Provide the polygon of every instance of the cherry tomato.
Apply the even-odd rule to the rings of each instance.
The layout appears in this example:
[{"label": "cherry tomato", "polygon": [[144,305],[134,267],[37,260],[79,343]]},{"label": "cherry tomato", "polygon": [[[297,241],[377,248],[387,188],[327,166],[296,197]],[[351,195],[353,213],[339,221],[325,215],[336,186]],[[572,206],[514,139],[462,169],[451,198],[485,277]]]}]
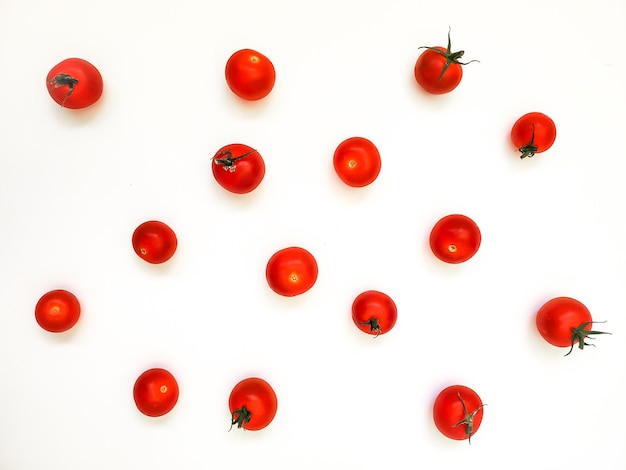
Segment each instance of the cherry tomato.
[{"label": "cherry tomato", "polygon": [[437,222],[433,228],[430,235],[430,246],[436,257],[445,262],[455,264],[464,262],[471,258],[478,251],[481,241],[481,233],[478,227],[472,219],[463,215],[453,214],[444,217]]},{"label": "cherry tomato", "polygon": [[436,427],[443,435],[451,439],[458,440],[470,439],[478,430],[482,421],[483,415],[483,404],[478,394],[468,387],[461,385],[452,385],[442,390],[436,398],[433,407],[433,416]]},{"label": "cherry tomato", "polygon": [[138,226],[135,230],[132,237],[132,243],[134,250],[139,257],[151,264],[160,264],[165,262],[173,256],[177,247],[177,238],[174,232],[169,226],[162,222],[158,221],[147,221]]},{"label": "cherry tomato", "polygon": [[45,330],[56,333],[64,332],[72,328],[77,322],[80,316],[81,308],[78,300],[75,295],[68,291],[59,289],[50,291],[43,295],[36,304],[35,311],[35,317],[38,324]]},{"label": "cherry tomato", "polygon": [[233,193],[240,194],[245,194],[251,192],[260,184],[264,177],[265,173],[265,163],[260,153],[254,149],[244,144],[231,144],[225,146],[218,150],[212,160],[212,172],[217,182],[225,189]]},{"label": "cherry tomato", "polygon": [[262,429],[269,425],[275,417],[277,410],[277,397],[272,387],[263,379],[254,377],[244,379],[234,386],[229,397],[229,407],[231,415],[231,427],[235,425],[246,430],[255,431]]},{"label": "cherry tomato", "polygon": [[371,184],[379,175],[381,168],[381,160],[379,152],[375,145],[367,139],[360,137],[353,137],[345,140],[339,144],[335,151],[333,161],[335,171],[341,180],[346,184],[353,187],[362,187]]},{"label": "cherry tomato", "polygon": [[554,121],[545,114],[537,112],[532,112],[524,115],[517,120],[513,126],[511,132],[511,139],[514,145],[521,153],[520,158],[531,157],[538,153],[548,150],[553,144],[556,138],[556,127]]},{"label": "cherry tomato", "polygon": [[422,88],[429,93],[434,94],[443,94],[448,93],[455,89],[461,81],[463,74],[462,65],[466,65],[472,62],[478,62],[476,59],[465,63],[458,61],[464,55],[464,51],[452,52],[451,49],[450,32],[449,31],[447,49],[440,46],[431,47],[425,46],[419,47],[426,49],[418,58],[415,64],[414,71],[415,79]]},{"label": "cherry tomato", "polygon": [[170,372],[161,368],[155,368],[144,371],[136,380],[133,391],[134,400],[139,411],[145,415],[151,417],[157,417],[162,416],[170,412],[177,403],[179,395],[179,388],[176,380]]},{"label": "cherry tomato", "polygon": [[274,87],[276,75],[274,66],[270,60],[264,55],[252,49],[243,49],[234,53],[228,60],[226,64],[225,73],[226,82],[231,90],[238,96],[243,99],[253,101],[261,99],[268,95]]},{"label": "cherry tomato", "polygon": [[47,75],[46,82],[47,88],[50,95],[57,103],[64,107],[72,109],[78,109],[87,107],[95,103],[101,97],[103,90],[103,82],[101,74],[95,66],[85,60],[77,58],[69,58],[54,66]]},{"label": "cherry tomato", "polygon": [[362,331],[375,336],[386,333],[392,329],[396,322],[397,318],[397,307],[393,300],[387,295],[381,292],[373,290],[369,290],[358,295],[355,299],[352,306],[352,318],[356,326]]},{"label": "cherry tomato", "polygon": [[299,295],[307,291],[315,284],[318,274],[318,265],[313,255],[305,249],[298,247],[290,247],[278,251],[269,259],[266,269],[266,276],[268,284],[273,291],[281,295],[289,297]]},{"label": "cherry tomato", "polygon": [[558,297],[550,300],[543,305],[538,311],[536,317],[536,322],[537,328],[541,336],[549,343],[558,347],[570,347],[569,351],[566,356],[571,353],[575,344],[578,343],[580,349],[582,349],[590,344],[585,341],[590,335],[607,334],[606,332],[594,331],[591,330],[593,322],[591,314],[585,305],[575,299],[567,297]]}]

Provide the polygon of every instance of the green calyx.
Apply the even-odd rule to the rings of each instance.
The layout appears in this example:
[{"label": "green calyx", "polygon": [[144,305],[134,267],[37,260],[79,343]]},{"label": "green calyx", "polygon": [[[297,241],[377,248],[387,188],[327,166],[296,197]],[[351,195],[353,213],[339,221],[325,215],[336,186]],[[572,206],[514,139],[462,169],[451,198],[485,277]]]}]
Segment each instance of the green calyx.
[{"label": "green calyx", "polygon": [[378,337],[382,332],[380,324],[377,318],[373,317],[368,321],[358,323],[364,325],[369,325],[370,327],[370,332],[372,333],[376,333],[374,337]]},{"label": "green calyx", "polygon": [[474,432],[474,419],[478,411],[486,405],[482,404],[470,413],[468,413],[465,403],[459,391],[458,397],[461,402],[463,409],[464,414],[464,418],[458,422],[453,425],[455,427],[461,425],[465,425],[465,430],[468,437],[468,443],[472,444],[471,443],[471,437]]},{"label": "green calyx", "polygon": [[594,322],[590,321],[583,323],[577,327],[572,329],[571,346],[569,352],[564,356],[568,356],[573,350],[574,346],[578,341],[578,349],[584,349],[584,346],[595,346],[594,344],[588,343],[584,340],[589,339],[594,339],[589,337],[590,335],[611,334],[611,333],[599,331],[589,330],[586,329],[588,326],[594,323],[605,323],[603,322]]},{"label": "green calyx", "polygon": [[64,86],[68,86],[68,91],[63,100],[62,106],[67,99],[71,96],[74,90],[75,86],[79,81],[75,78],[68,74],[62,73],[52,78],[50,82],[56,88]]},{"label": "green calyx", "polygon": [[256,150],[252,150],[241,155],[233,158],[232,152],[228,150],[219,153],[213,157],[214,164],[222,165],[223,169],[226,171],[234,172],[236,168],[236,164],[235,162],[257,151]]},{"label": "green calyx", "polygon": [[245,426],[251,421],[252,414],[244,404],[240,409],[234,410],[231,415],[231,429],[236,424],[238,429],[243,428],[245,431]]},{"label": "green calyx", "polygon": [[438,53],[445,57],[446,61],[438,78],[440,80],[448,69],[452,63],[460,65],[466,65],[472,62],[480,62],[477,60],[471,60],[468,62],[460,62],[459,59],[464,55],[465,51],[461,50],[462,51],[452,52],[451,48],[450,27],[448,34],[448,43],[447,48],[445,51],[435,47],[422,46],[417,49],[427,49]]}]

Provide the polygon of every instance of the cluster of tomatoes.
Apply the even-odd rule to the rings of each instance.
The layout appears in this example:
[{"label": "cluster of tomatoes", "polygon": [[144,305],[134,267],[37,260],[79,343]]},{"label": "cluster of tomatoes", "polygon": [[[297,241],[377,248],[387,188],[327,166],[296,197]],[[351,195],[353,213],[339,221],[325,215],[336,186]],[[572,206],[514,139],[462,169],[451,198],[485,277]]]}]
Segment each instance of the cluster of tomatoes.
[{"label": "cluster of tomatoes", "polygon": [[[568,355],[576,345],[582,350],[590,336],[604,333],[592,330],[593,321],[589,311],[580,301],[567,297],[557,297],[545,303],[535,315],[538,333],[553,346],[569,347]],[[63,61],[51,69],[45,82],[52,98],[63,107],[73,109],[83,108],[94,104],[104,91],[102,77],[96,67],[82,59],[72,58]],[[464,385],[452,385],[441,391],[433,403],[433,422],[443,435],[456,440],[470,439],[478,429],[482,421],[484,405],[476,392]],[[248,194],[260,185],[265,175],[264,159],[258,150],[237,142],[220,148],[212,158],[212,173],[217,183],[227,191],[237,194]],[[315,257],[304,248],[292,246],[278,251],[269,258],[266,268],[267,285],[276,293],[283,296],[299,296],[313,287],[318,277],[318,267]],[[252,377],[243,380],[233,387],[229,400],[232,426],[249,430],[259,430],[270,424],[277,412],[277,397],[270,384],[260,378]],[[230,90],[243,100],[255,101],[265,98],[274,87],[276,74],[273,64],[265,55],[250,49],[234,52],[225,65],[225,78]],[[461,214],[450,214],[440,219],[431,229],[429,243],[434,256],[443,262],[454,264],[466,262],[476,254],[481,244],[481,233],[477,224],[470,218]],[[460,84],[465,63],[461,62],[464,51],[452,52],[449,32],[447,47],[425,47],[415,64],[414,73],[417,82],[428,94],[448,94]],[[342,182],[353,187],[365,187],[375,181],[381,169],[381,157],[374,143],[364,137],[352,137],[340,143],[333,154],[334,170]],[[145,415],[155,417],[164,415],[173,409],[178,399],[179,388],[174,376],[165,369],[149,369],[137,378],[133,392],[137,408]],[[389,332],[395,325],[398,312],[394,300],[383,292],[371,290],[358,294],[352,305],[352,318],[357,329],[375,337]],[[522,159],[549,150],[556,138],[556,127],[551,118],[539,112],[531,112],[519,118],[511,129],[511,142],[519,151]],[[152,220],[139,225],[130,238],[136,254],[148,263],[159,264],[167,262],[177,251],[176,233],[164,222]],[[42,296],[35,308],[36,321],[47,331],[58,333],[71,329],[80,318],[80,303],[72,293],[64,290],[54,290]]]}]

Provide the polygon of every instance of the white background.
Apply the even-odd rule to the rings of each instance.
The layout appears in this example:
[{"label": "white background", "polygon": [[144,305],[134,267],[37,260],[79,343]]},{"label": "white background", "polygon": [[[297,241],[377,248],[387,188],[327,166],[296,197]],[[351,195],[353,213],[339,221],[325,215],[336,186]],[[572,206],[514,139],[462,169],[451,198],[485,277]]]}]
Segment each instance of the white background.
[{"label": "white background", "polygon": [[[1,0],[0,17],[0,329],[0,470],[279,468],[283,469],[482,468],[544,469],[586,465],[605,470],[625,468],[626,310],[624,144],[626,113],[625,29],[626,5],[622,0],[529,0],[523,4],[485,0],[439,2],[342,0],[293,1]],[[596,337],[596,346],[569,355],[541,340],[534,326],[534,313],[546,300],[564,294],[582,301],[613,335]],[[99,104],[80,112],[61,108],[48,96],[44,80],[50,68],[67,57],[82,57],[100,68],[106,87]],[[487,404],[482,425],[470,444],[444,438],[432,424],[432,401],[442,388],[456,382],[473,388]],[[446,96],[429,96],[419,89],[412,76],[419,45],[444,46],[451,26],[453,49],[481,62],[466,66],[461,86]],[[211,176],[210,157],[222,146],[236,141],[255,147],[266,160],[266,178],[253,193],[237,197],[220,188]],[[246,376],[261,376],[274,386],[280,405],[275,419],[265,431],[229,431],[228,394]],[[275,88],[263,102],[246,103],[229,92],[222,73],[229,55],[248,46],[270,57],[278,71]],[[293,244],[309,249],[319,263],[319,279],[309,292],[293,299],[274,295],[265,282],[265,263],[275,251]],[[462,265],[447,265],[434,258],[426,243],[433,223],[448,213],[462,213],[477,221],[484,240],[476,256]],[[355,189],[343,185],[332,170],[332,152],[343,139],[356,135],[373,140],[382,155],[382,172],[370,187]],[[170,414],[158,419],[144,417],[133,404],[132,387],[138,374],[155,365],[169,369],[179,381],[180,401]],[[366,289],[379,289],[394,298],[400,313],[395,329],[375,340],[356,329],[350,317],[351,300]],[[73,291],[82,303],[82,318],[72,331],[57,335],[44,332],[34,321],[34,307],[41,294],[57,287]],[[557,140],[549,151],[521,161],[508,136],[515,119],[529,111],[544,111],[557,123]],[[179,249],[166,265],[151,266],[136,257],[129,242],[135,226],[151,218],[166,222],[178,233]]]}]

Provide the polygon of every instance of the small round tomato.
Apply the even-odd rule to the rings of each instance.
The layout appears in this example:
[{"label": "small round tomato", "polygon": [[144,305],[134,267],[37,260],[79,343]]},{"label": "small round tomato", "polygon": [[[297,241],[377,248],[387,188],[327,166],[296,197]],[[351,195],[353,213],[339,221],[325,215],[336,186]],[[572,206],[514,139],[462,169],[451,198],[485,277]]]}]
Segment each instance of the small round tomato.
[{"label": "small round tomato", "polygon": [[571,353],[575,344],[578,343],[580,349],[591,344],[584,342],[590,335],[607,334],[606,332],[592,331],[592,317],[590,312],[585,305],[575,299],[567,297],[558,297],[550,300],[543,305],[538,311],[536,317],[536,322],[537,328],[541,336],[549,343],[558,347],[570,347],[569,351],[566,355]]},{"label": "small round tomato", "polygon": [[234,53],[228,60],[226,64],[225,73],[226,82],[231,90],[239,97],[246,100],[253,101],[261,99],[268,95],[274,87],[276,76],[275,69],[271,61],[264,55],[252,49],[243,49]]},{"label": "small round tomato", "polygon": [[179,388],[175,377],[167,370],[160,368],[154,368],[145,371],[138,377],[134,385],[133,392],[134,400],[139,411],[145,415],[151,417],[157,417],[162,416],[170,412],[177,403],[179,395]]},{"label": "small round tomato", "polygon": [[513,126],[511,132],[511,139],[514,145],[521,153],[520,158],[531,157],[538,153],[548,150],[553,144],[556,138],[556,127],[554,122],[551,118],[544,114],[539,112],[532,112],[524,115],[517,120]]},{"label": "small round tomato", "polygon": [[49,72],[46,79],[46,85],[51,97],[59,104],[64,107],[72,109],[78,109],[87,107],[95,103],[101,97],[103,90],[103,80],[101,75],[97,68],[85,60],[77,58],[69,58],[54,66]]},{"label": "small round tomato", "polygon": [[461,81],[463,74],[462,65],[466,65],[472,62],[478,62],[476,59],[465,63],[458,61],[464,55],[464,51],[452,52],[451,49],[450,32],[449,31],[447,49],[440,46],[431,47],[425,46],[419,47],[426,49],[418,58],[414,67],[414,76],[419,85],[427,92],[433,94],[443,94],[448,93],[455,89]]},{"label": "small round tomato", "polygon": [[35,311],[35,317],[38,324],[45,330],[51,332],[58,333],[66,331],[72,328],[77,322],[80,316],[81,309],[80,304],[75,295],[68,291],[60,289],[50,291],[43,295],[36,304]]},{"label": "small round tomato", "polygon": [[256,150],[244,144],[231,144],[220,148],[212,159],[212,172],[217,182],[225,189],[236,194],[245,194],[250,192],[259,186],[265,175],[265,163],[260,153]]},{"label": "small round tomato", "polygon": [[483,415],[483,404],[478,394],[468,387],[461,385],[452,385],[442,390],[436,398],[433,407],[433,414],[434,422],[438,430],[445,436],[451,439],[458,440],[470,439],[478,430],[482,421]]},{"label": "small round tomato", "polygon": [[132,243],[134,250],[139,257],[151,264],[160,264],[165,262],[173,256],[177,247],[177,238],[175,233],[169,226],[162,222],[158,221],[147,221],[138,226],[135,230],[132,237]]},{"label": "small round tomato", "polygon": [[244,379],[234,386],[229,397],[229,407],[231,415],[231,427],[235,425],[246,430],[255,431],[262,429],[269,425],[276,415],[277,409],[277,397],[272,387],[263,379],[254,377]]},{"label": "small round tomato", "polygon": [[266,271],[266,279],[271,289],[278,294],[289,297],[300,295],[312,288],[317,279],[318,273],[318,265],[313,255],[305,249],[298,247],[291,247],[280,250],[272,255],[267,264]]},{"label": "small round tomato", "polygon": [[395,303],[388,295],[378,291],[370,290],[357,295],[352,305],[352,318],[356,326],[362,331],[375,336],[386,333],[393,328],[397,320],[397,308]]},{"label": "small round tomato", "polygon": [[335,151],[333,161],[335,171],[341,180],[346,184],[353,187],[362,187],[371,184],[379,175],[381,168],[381,160],[379,152],[375,145],[367,139],[360,137],[353,137],[345,140],[339,144]]},{"label": "small round tomato", "polygon": [[481,232],[476,224],[473,220],[466,216],[458,214],[453,214],[444,217],[437,222],[431,231],[430,238],[430,247],[435,256],[446,263],[456,264],[464,262],[471,258],[478,251],[481,241]]}]

